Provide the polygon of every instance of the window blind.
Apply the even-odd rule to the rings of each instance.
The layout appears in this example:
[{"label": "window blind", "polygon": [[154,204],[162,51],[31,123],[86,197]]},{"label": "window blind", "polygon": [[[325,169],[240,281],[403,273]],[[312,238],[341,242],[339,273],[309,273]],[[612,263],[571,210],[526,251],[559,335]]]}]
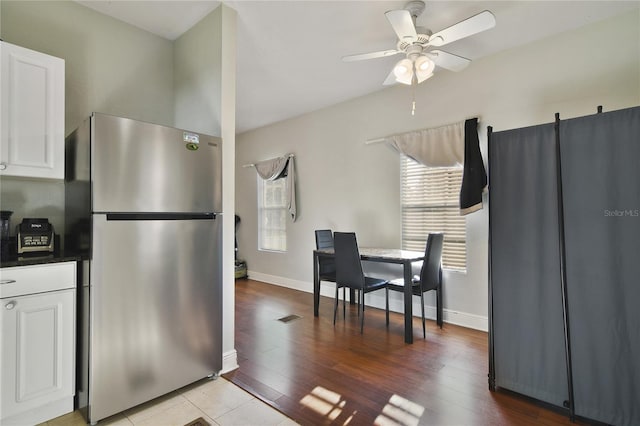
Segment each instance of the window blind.
[{"label": "window blind", "polygon": [[402,215],[402,248],[406,250],[424,251],[427,237],[430,232],[444,232],[443,259],[443,267],[448,269],[461,270],[466,270],[466,223],[465,216],[460,216],[459,201],[463,171],[463,167],[427,167],[405,156],[401,155],[401,193]]}]

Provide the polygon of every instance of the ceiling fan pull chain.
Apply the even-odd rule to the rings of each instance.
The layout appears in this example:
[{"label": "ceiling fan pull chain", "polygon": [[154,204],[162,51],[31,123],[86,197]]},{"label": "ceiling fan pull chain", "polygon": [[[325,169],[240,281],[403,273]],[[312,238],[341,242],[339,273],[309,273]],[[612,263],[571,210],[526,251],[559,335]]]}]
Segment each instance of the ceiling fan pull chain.
[{"label": "ceiling fan pull chain", "polygon": [[415,60],[413,63],[413,74],[411,87],[412,89],[412,108],[411,115],[415,117],[415,110],[416,102],[415,97],[416,87],[418,83],[417,78],[416,68],[415,65]]},{"label": "ceiling fan pull chain", "polygon": [[415,96],[415,84],[412,84],[412,106],[411,115],[414,116],[415,116],[416,103]]}]

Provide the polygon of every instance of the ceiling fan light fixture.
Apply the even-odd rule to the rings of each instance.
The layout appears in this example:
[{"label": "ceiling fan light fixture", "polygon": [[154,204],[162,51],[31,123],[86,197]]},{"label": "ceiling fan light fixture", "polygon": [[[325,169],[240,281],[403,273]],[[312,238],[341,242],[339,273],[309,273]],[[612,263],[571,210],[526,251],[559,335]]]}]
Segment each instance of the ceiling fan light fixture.
[{"label": "ceiling fan light fixture", "polygon": [[421,74],[428,75],[432,73],[435,67],[435,63],[431,59],[425,55],[420,55],[415,61],[415,66],[417,74]]},{"label": "ceiling fan light fixture", "polygon": [[410,72],[405,75],[401,76],[400,77],[396,76],[396,82],[401,83],[407,85],[411,85],[412,83],[413,78],[413,74],[414,73]]},{"label": "ceiling fan light fixture", "polygon": [[425,74],[426,73],[417,72],[416,74],[418,83],[421,83],[426,80],[432,77],[435,74],[431,73]]},{"label": "ceiling fan light fixture", "polygon": [[404,75],[408,73],[409,70],[408,69],[405,65],[401,64],[400,64],[396,66],[394,70],[394,74],[399,77]]},{"label": "ceiling fan light fixture", "polygon": [[420,62],[420,65],[417,61],[421,59],[420,57],[416,62],[416,77],[419,84],[426,80],[433,76],[433,73],[435,66],[434,62],[430,59],[426,57],[424,57],[426,60]]},{"label": "ceiling fan light fixture", "polygon": [[399,61],[395,66],[393,71],[397,82],[405,84],[410,85],[412,81],[413,71],[413,64],[411,60],[406,58]]},{"label": "ceiling fan light fixture", "polygon": [[394,68],[394,73],[396,77],[400,77],[410,73],[412,68],[412,63],[409,59],[405,58],[397,62]]}]

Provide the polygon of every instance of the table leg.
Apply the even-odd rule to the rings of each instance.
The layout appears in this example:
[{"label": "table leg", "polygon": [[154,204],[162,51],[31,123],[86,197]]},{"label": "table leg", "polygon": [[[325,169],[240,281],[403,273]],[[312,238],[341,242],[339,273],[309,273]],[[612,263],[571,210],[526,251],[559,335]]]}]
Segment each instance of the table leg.
[{"label": "table leg", "polygon": [[318,255],[315,251],[313,254],[313,281],[314,285],[313,289],[314,301],[314,316],[317,317],[319,316],[319,307],[320,289],[319,270],[318,272],[319,266]]},{"label": "table leg", "polygon": [[404,274],[404,302],[405,324],[405,343],[413,344],[413,335],[412,324],[413,320],[412,305],[412,271],[411,262],[406,262],[403,264]]}]

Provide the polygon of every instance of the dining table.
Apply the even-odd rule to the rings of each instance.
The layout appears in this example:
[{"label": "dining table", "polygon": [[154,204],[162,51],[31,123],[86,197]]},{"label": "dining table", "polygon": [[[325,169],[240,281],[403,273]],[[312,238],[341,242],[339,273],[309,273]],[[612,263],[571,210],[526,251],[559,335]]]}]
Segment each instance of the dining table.
[{"label": "dining table", "polygon": [[[416,262],[423,261],[425,256],[424,252],[412,251],[397,249],[379,248],[359,247],[360,257],[362,261],[403,265],[404,293],[404,337],[405,343],[413,344],[413,340],[412,283],[413,274],[412,269],[412,264]],[[314,307],[314,317],[319,315],[320,286],[319,271],[319,263],[321,258],[333,258],[335,254],[333,249],[316,249],[313,253]],[[350,300],[354,300],[353,293]]]}]

